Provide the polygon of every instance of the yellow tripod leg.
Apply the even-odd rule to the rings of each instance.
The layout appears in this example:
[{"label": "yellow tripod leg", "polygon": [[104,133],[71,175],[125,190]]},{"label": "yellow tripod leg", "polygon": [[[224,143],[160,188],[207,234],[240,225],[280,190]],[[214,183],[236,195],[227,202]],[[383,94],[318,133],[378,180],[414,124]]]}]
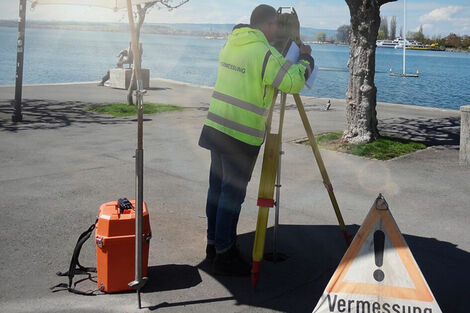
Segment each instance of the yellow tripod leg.
[{"label": "yellow tripod leg", "polygon": [[259,275],[259,268],[260,262],[263,258],[269,210],[274,204],[273,200],[278,163],[279,155],[279,140],[280,138],[278,134],[268,134],[263,158],[263,162],[258,195],[258,203],[259,209],[255,236],[252,257],[253,257],[252,274],[252,287],[254,288],[257,283]]},{"label": "yellow tripod leg", "polygon": [[274,134],[270,133],[271,129],[271,124],[274,105],[277,97],[277,91],[276,91],[268,118],[267,125],[267,132],[260,182],[258,196],[258,203],[259,209],[252,258],[253,256],[252,275],[252,287],[255,288],[259,277],[259,272],[260,262],[263,258],[269,212],[269,208],[274,206],[274,192],[279,161],[280,149],[280,143],[282,139],[282,130],[286,100],[286,94],[282,93],[281,98],[281,105],[280,109],[281,113],[279,124],[278,134]]},{"label": "yellow tripod leg", "polygon": [[335,196],[333,191],[333,187],[331,183],[325,167],[317,144],[311,127],[299,94],[294,94],[293,96],[295,101],[302,121],[305,129],[314,155],[318,166],[322,176],[324,185],[327,190],[332,204],[338,221],[343,234],[347,244],[350,245],[352,237],[346,230],[345,224],[341,213]]}]

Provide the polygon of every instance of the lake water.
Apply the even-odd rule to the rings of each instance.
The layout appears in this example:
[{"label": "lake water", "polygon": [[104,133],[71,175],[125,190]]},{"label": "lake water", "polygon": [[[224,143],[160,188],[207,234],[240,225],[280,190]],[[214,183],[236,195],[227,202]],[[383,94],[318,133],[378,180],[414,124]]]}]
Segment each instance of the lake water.
[{"label": "lake water", "polygon": [[[402,50],[378,48],[376,55],[376,71],[375,82],[378,89],[377,100],[381,102],[398,103],[443,108],[458,109],[462,105],[470,105],[470,53],[461,53],[430,51],[407,51],[407,72],[412,73],[419,69],[420,78],[389,77],[388,72],[391,67],[396,73],[402,70]],[[99,32],[27,28],[26,32],[24,74],[24,84],[30,84],[97,81],[116,63],[116,54],[122,49],[127,48],[129,37],[128,33]],[[216,80],[218,57],[218,53],[225,40],[211,40],[197,37],[141,34],[144,52],[143,59],[143,67],[150,69],[151,77],[161,77],[201,85],[213,86]],[[335,98],[344,98],[348,81],[347,63],[349,56],[349,47],[329,45],[312,45],[312,54],[320,70],[314,86],[311,90],[303,90],[302,94],[316,97]],[[15,85],[15,76],[17,28],[0,27],[0,85]]]}]

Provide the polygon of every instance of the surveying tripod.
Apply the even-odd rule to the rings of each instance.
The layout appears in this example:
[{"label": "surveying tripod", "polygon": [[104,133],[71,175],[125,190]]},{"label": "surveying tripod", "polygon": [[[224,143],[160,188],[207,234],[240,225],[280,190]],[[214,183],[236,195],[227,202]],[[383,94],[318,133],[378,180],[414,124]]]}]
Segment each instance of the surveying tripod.
[{"label": "surveying tripod", "polygon": [[[269,209],[275,206],[275,222],[273,230],[273,252],[272,256],[273,262],[277,260],[276,242],[277,238],[279,211],[280,177],[280,173],[282,148],[282,133],[286,104],[287,94],[281,92],[279,125],[277,134],[271,132],[272,119],[274,108],[278,94],[276,90],[272,103],[267,120],[266,127],[266,139],[258,196],[258,200],[257,204],[259,208],[256,231],[253,248],[252,283],[252,287],[255,288],[259,277],[260,263],[263,258]],[[293,94],[294,99],[307,135],[311,147],[323,179],[324,186],[327,190],[337,218],[347,244],[349,245],[351,240],[351,235],[347,233],[345,225],[334,194],[332,186],[325,167],[301,99],[299,94]],[[275,186],[276,188],[276,201],[273,199]]]}]

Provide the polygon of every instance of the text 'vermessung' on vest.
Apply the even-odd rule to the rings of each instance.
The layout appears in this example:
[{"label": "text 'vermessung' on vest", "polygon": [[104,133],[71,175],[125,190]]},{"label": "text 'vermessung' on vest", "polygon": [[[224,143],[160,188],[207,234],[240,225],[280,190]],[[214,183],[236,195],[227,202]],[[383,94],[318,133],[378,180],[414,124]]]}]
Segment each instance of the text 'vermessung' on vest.
[{"label": "text 'vermessung' on vest", "polygon": [[220,62],[220,65],[229,69],[232,70],[240,72],[244,74],[246,70],[246,69],[241,67],[224,62]]}]

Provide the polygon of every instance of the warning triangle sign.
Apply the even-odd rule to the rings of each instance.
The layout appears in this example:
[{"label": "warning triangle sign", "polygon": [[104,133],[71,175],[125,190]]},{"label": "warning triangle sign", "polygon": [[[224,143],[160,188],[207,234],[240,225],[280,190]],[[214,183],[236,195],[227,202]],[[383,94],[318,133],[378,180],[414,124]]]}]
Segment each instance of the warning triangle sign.
[{"label": "warning triangle sign", "polygon": [[411,312],[416,313],[442,313],[394,219],[384,198],[379,195],[337,268],[313,312],[318,313],[326,312],[330,313],[337,312],[374,313],[378,312],[391,313]]}]

